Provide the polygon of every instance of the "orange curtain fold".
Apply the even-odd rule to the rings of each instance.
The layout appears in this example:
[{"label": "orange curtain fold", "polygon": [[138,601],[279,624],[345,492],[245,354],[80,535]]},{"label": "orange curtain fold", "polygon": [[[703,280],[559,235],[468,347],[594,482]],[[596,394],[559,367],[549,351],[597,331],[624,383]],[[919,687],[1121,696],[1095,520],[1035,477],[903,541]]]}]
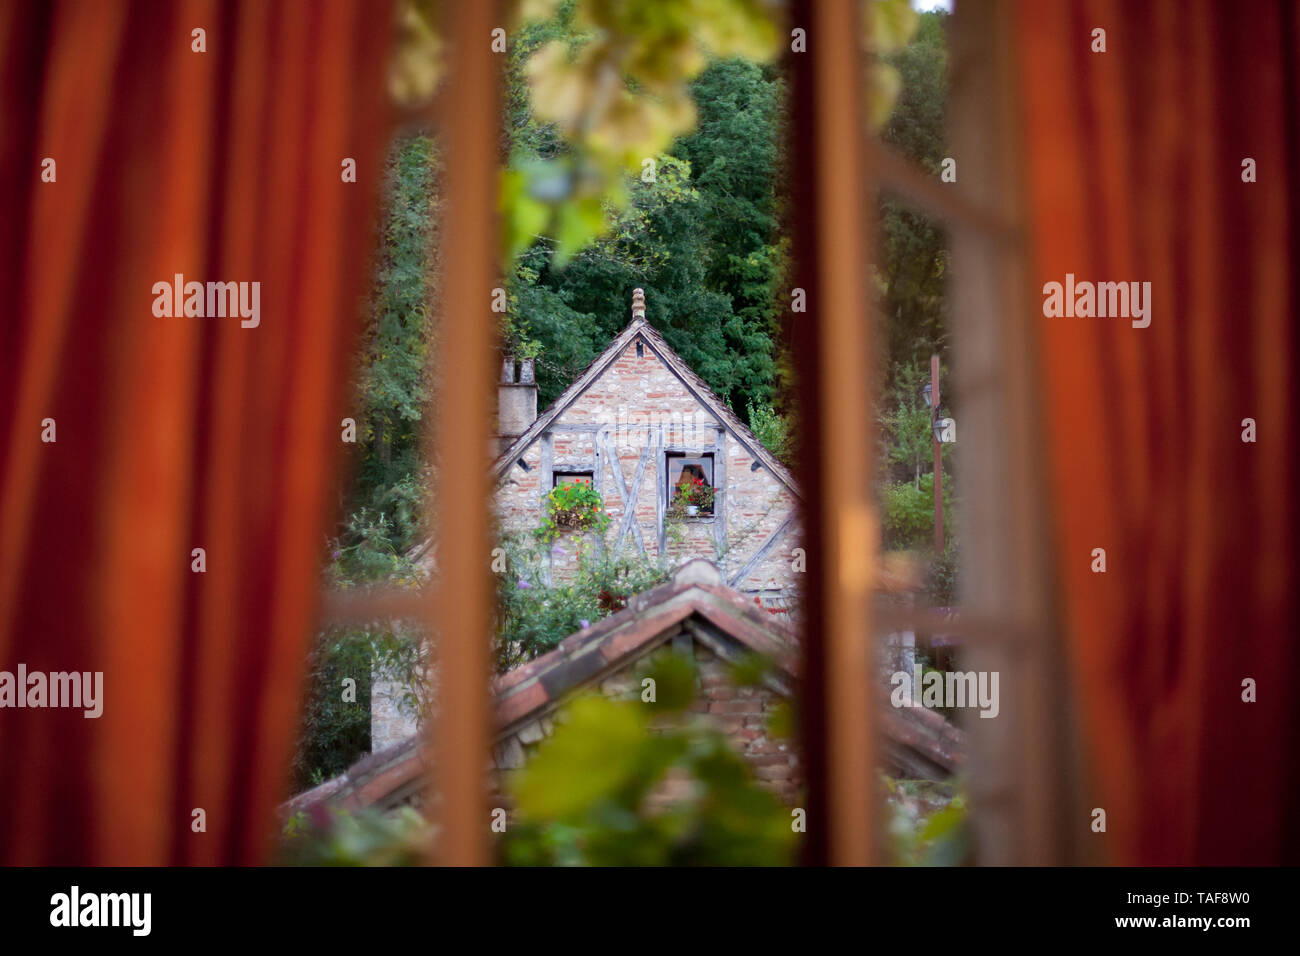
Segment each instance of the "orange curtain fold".
[{"label": "orange curtain fold", "polygon": [[[1141,4],[1109,0],[1023,1],[1016,6],[1018,70],[1035,294],[1048,282],[1151,282],[1150,327],[1137,329],[1125,318],[1039,317],[1049,461],[1065,634],[1079,687],[1092,789],[1090,806],[1106,809],[1107,831],[1092,836],[1112,863],[1219,864],[1296,862],[1296,845],[1286,817],[1296,806],[1295,674],[1295,415],[1298,126],[1295,13],[1288,2],[1243,5],[1195,0]],[[1256,161],[1256,182],[1243,182],[1243,159]],[[1242,701],[1245,679],[1258,683],[1255,703]],[[1092,570],[1097,547],[1106,550],[1106,573]],[[1094,29],[1105,30],[1106,52],[1093,52]],[[1256,423],[1256,442],[1242,441],[1247,417]]]},{"label": "orange curtain fold", "polygon": [[[74,3],[6,5],[0,12],[0,196],[0,284],[9,306],[0,324],[0,671],[103,671],[103,715],[89,720],[78,710],[29,709],[0,711],[0,860],[6,863],[143,864],[253,863],[264,859],[274,828],[273,807],[285,794],[307,646],[315,622],[319,559],[347,397],[347,362],[361,313],[389,120],[384,87],[392,29],[389,6],[355,0],[293,5],[193,0],[180,4]],[[239,317],[156,317],[153,286],[179,274],[187,281],[260,283],[260,325],[244,328]],[[341,162],[356,159],[358,183],[342,182]],[[206,551],[206,572],[191,571],[193,548]],[[44,158],[55,160],[55,182],[41,182]],[[55,419],[56,442],[41,441],[45,418]],[[196,28],[205,30],[205,53],[191,49]],[[203,810],[207,831],[194,830],[195,810]]]}]

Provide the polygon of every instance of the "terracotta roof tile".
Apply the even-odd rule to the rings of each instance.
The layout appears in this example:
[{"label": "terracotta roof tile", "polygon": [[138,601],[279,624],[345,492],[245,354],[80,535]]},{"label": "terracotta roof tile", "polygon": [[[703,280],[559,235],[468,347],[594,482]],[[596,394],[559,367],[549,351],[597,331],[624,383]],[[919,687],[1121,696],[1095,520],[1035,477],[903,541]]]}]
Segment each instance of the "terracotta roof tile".
[{"label": "terracotta roof tile", "polygon": [[[551,711],[568,697],[597,682],[604,675],[619,671],[676,635],[694,618],[706,623],[741,646],[771,658],[789,679],[797,676],[797,646],[791,627],[762,611],[737,592],[721,584],[720,573],[708,562],[698,558],[679,567],[670,581],[634,597],[624,609],[565,639],[553,650],[491,681],[499,741],[523,724]],[[428,771],[423,740],[414,736],[391,748],[359,760],[345,775],[297,796],[280,807],[284,815],[325,804],[352,807],[383,803],[391,794],[408,792],[413,782]],[[891,746],[908,751],[913,764],[949,772],[961,765],[964,736],[939,714],[921,709],[893,709],[886,694],[881,697],[881,725]]]}]

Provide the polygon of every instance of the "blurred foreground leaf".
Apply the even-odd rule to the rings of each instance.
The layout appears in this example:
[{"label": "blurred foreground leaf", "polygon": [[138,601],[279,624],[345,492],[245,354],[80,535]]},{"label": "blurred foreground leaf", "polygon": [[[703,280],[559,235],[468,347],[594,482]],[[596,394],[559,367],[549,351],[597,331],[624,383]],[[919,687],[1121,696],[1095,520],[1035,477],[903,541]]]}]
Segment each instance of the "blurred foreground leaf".
[{"label": "blurred foreground leaf", "polygon": [[694,698],[695,674],[686,658],[667,651],[650,671],[656,682],[656,702],[582,697],[567,707],[554,732],[513,780],[518,818],[506,832],[503,849],[506,863],[519,865],[782,865],[791,862],[795,838],[789,810],[754,780],[749,764],[722,734],[685,710]]}]

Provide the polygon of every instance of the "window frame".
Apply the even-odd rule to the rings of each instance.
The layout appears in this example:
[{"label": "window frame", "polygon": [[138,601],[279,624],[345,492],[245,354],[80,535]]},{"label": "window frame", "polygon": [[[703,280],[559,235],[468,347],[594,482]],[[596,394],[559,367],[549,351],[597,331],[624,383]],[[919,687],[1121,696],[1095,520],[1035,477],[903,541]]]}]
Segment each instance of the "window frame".
[{"label": "window frame", "polygon": [[594,487],[595,483],[595,469],[576,469],[560,468],[552,470],[552,483],[551,490],[556,489],[563,483],[563,479],[576,479],[583,478]]},{"label": "window frame", "polygon": [[[800,386],[827,392],[827,434],[860,434],[873,409],[843,400],[860,394],[858,346],[871,342],[873,309],[853,275],[877,254],[844,208],[868,209],[867,199],[886,186],[945,223],[952,232],[954,321],[954,382],[963,399],[964,443],[976,452],[963,463],[963,490],[982,507],[961,509],[963,615],[941,624],[970,650],[969,667],[1004,670],[1002,687],[1025,689],[1003,706],[1004,719],[968,725],[972,822],[980,864],[1077,863],[1086,857],[1062,828],[1080,802],[1068,707],[1053,690],[1064,671],[1052,588],[1042,444],[1033,356],[1036,342],[1023,280],[1026,265],[1014,95],[1017,60],[1012,6],[958,4],[950,22],[950,137],[961,164],[960,184],[946,185],[885,145],[868,128],[860,149],[844,150],[844,126],[822,122],[808,149],[823,182],[822,206],[801,213],[829,254],[817,264],[815,290],[824,294],[810,318],[821,376]],[[861,549],[875,517],[861,499],[864,456],[839,461],[829,443],[813,444],[821,501],[808,534],[837,572],[815,578],[809,608],[824,634],[808,640],[806,694],[826,700],[825,717],[807,721],[801,744],[811,783],[810,808],[825,812],[824,835],[805,856],[806,862],[871,863],[877,858],[872,765],[876,720],[861,698],[863,635],[938,624],[930,609],[869,610],[863,590],[874,578],[879,561]],[[500,63],[478,39],[496,23],[492,4],[455,5],[447,23],[447,42],[466,51],[457,68],[457,109],[444,93],[427,114],[447,138],[448,227],[440,231],[444,252],[442,303],[468,301],[496,280],[496,235],[483,210],[495,203],[498,100],[494,80]],[[417,591],[390,587],[323,594],[322,625],[388,618],[419,620],[434,634],[488,632],[491,619],[487,537],[482,518],[490,512],[487,483],[453,481],[436,477],[428,500],[432,522],[460,544],[463,560],[444,563],[439,578]],[[449,641],[441,650],[447,698],[429,736],[443,775],[439,864],[489,863],[488,841],[477,825],[485,799],[480,786],[488,740],[486,652],[476,641]],[[458,403],[442,402],[428,419],[429,449],[472,447],[490,432],[492,374],[482,357],[492,351],[488,324],[450,322],[439,360]],[[826,55],[793,65],[820,113],[864,116],[855,80],[866,72],[853,1],[796,2],[789,14],[829,28]],[[971,585],[997,573],[1001,580],[986,594]]]},{"label": "window frame", "polygon": [[675,493],[676,483],[673,477],[673,463],[679,460],[682,464],[677,471],[678,481],[685,468],[697,462],[703,465],[707,464],[706,480],[715,493],[714,504],[709,505],[706,510],[702,507],[698,514],[699,518],[714,517],[719,489],[716,483],[716,452],[710,451],[694,452],[672,450],[664,452],[664,485],[660,492],[664,497],[666,510],[671,504]]}]

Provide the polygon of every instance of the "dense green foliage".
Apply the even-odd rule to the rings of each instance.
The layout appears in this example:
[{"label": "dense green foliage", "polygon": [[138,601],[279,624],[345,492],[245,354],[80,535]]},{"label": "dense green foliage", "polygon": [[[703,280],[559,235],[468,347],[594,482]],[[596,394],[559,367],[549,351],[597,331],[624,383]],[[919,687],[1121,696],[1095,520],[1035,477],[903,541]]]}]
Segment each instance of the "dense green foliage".
[{"label": "dense green foliage", "polygon": [[[344,589],[379,582],[412,585],[420,575],[408,552],[423,536],[422,509],[426,469],[419,454],[423,416],[430,403],[429,354],[433,346],[430,298],[433,293],[433,248],[439,204],[435,188],[437,156],[430,138],[416,135],[396,141],[387,159],[384,210],[368,320],[357,360],[358,378],[355,388],[357,439],[352,482],[341,502],[342,520],[331,540],[325,574],[327,586]],[[401,683],[414,689],[423,683],[420,642],[414,633],[392,628],[328,629],[317,636],[310,655],[307,699],[294,766],[294,783],[299,790],[337,774],[370,749],[370,705],[372,666],[385,667]],[[344,700],[342,680],[355,680],[355,701]]]},{"label": "dense green foliage", "polygon": [[944,481],[943,489],[945,554],[933,555],[934,508],[933,440],[930,410],[925,405],[921,393],[922,385],[929,382],[928,362],[896,367],[880,419],[882,426],[878,451],[880,480],[878,487],[881,505],[882,545],[886,550],[913,550],[925,553],[928,561],[926,590],[932,602],[950,604],[954,600],[957,553],[953,539],[956,526],[956,499],[953,476],[949,461],[952,446],[940,445]]},{"label": "dense green foliage", "polygon": [[[556,646],[562,639],[623,608],[630,597],[665,581],[668,571],[650,561],[627,552],[614,554],[608,534],[603,537],[588,535],[564,535],[548,546],[508,538],[502,542],[504,562],[498,577],[496,655],[497,670],[503,672]],[[562,561],[571,554],[576,558],[576,573],[562,582],[551,583],[548,571],[548,552]]]},{"label": "dense green foliage", "polygon": [[[376,269],[369,322],[362,348],[357,398],[361,413],[358,420],[361,454],[357,466],[357,480],[348,514],[382,515],[394,552],[403,552],[419,539],[422,420],[432,397],[429,356],[434,347],[431,302],[436,272],[435,248],[437,215],[441,204],[435,187],[437,158],[431,139],[421,134],[398,141],[390,151],[386,173],[386,188],[381,251]],[[358,538],[355,529],[345,526],[343,553]],[[348,568],[367,577],[379,577],[376,569]]]},{"label": "dense green foliage", "polygon": [[[881,255],[876,272],[885,347],[881,355],[887,384],[893,384],[895,370],[927,361],[932,353],[943,354],[947,348],[948,316],[945,288],[949,258],[946,233],[940,224],[889,193],[880,199],[880,233]],[[902,88],[893,112],[880,132],[881,139],[938,179],[947,149],[945,110],[947,101],[947,59],[943,14],[923,14],[913,41],[888,57],[901,76]]]},{"label": "dense green foliage", "polygon": [[[508,285],[509,307],[505,335],[508,348],[537,350],[540,402],[551,402],[628,321],[631,288],[646,289],[648,318],[670,344],[732,407],[772,401],[777,383],[779,295],[788,250],[779,230],[779,141],[783,86],[775,69],[735,58],[712,62],[688,87],[698,115],[697,127],[664,152],[644,157],[653,164],[624,170],[622,186],[629,202],[617,208],[605,205],[613,223],[606,233],[571,258],[557,255],[558,240],[540,236],[517,257]],[[561,27],[553,21],[525,26],[513,48],[506,125],[513,163],[543,162],[567,155],[570,149],[552,125],[536,120],[522,80],[530,56]]]},{"label": "dense green foliage", "polygon": [[792,466],[795,450],[795,431],[793,415],[781,415],[770,404],[759,404],[747,403],[746,410],[749,427],[760,443],[780,461],[787,466]]},{"label": "dense green foliage", "polygon": [[[548,755],[547,773],[579,774],[593,782],[562,807],[543,804],[541,820],[526,817],[510,824],[500,842],[504,862],[515,865],[650,864],[709,865],[782,864],[792,859],[792,815],[750,782],[749,771],[722,740],[690,725],[678,728],[664,746],[647,746],[649,735],[629,729],[624,712],[598,704],[591,713],[578,715],[591,724],[590,735],[578,736],[583,726],[562,734],[558,752]],[[336,811],[319,825],[300,813],[287,820],[277,860],[284,865],[331,866],[418,866],[426,860],[436,831],[418,812],[407,806],[396,813]],[[963,782],[897,779],[882,774],[879,779],[886,818],[885,862],[907,866],[968,866],[974,857],[968,805]],[[666,817],[645,807],[648,787],[663,779],[665,758],[680,755],[684,737],[689,758],[668,764],[671,771],[685,771],[696,786],[696,797]],[[629,774],[628,756],[642,757],[642,748],[652,749],[650,773]],[[544,800],[546,779],[537,777],[530,784]],[[785,737],[773,719],[768,729],[775,737]],[[739,812],[718,816],[734,805]],[[585,711],[589,698],[577,704]],[[570,789],[556,786],[563,796]]]},{"label": "dense green foliage", "polygon": [[[883,491],[884,506],[882,516],[884,543],[886,550],[899,550],[929,547],[932,542],[934,527],[934,472],[927,472],[915,485],[911,482],[899,482],[886,485]],[[944,529],[946,537],[951,537],[953,520],[952,513],[953,498],[950,482],[944,485]]]},{"label": "dense green foliage", "polygon": [[758,63],[770,60],[777,50],[778,30],[762,0],[562,0],[532,0],[523,12],[524,22],[508,46],[513,51],[507,133],[521,129],[519,109],[562,136],[563,148],[532,152],[535,136],[513,137],[502,191],[505,249],[511,260],[544,235],[559,267],[608,229],[629,204],[626,176],[630,170],[653,182],[645,173],[673,142],[695,127],[696,111],[689,85],[711,61],[737,55]]},{"label": "dense green foliage", "polygon": [[395,812],[367,809],[354,813],[338,810],[326,821],[314,822],[301,812],[286,821],[277,855],[277,865],[319,866],[419,866],[427,860],[435,829],[413,808],[405,807]]},{"label": "dense green foliage", "polygon": [[[670,651],[661,651],[644,671],[655,687],[652,698],[637,685],[638,700],[613,700],[597,695],[580,697],[566,706],[552,734],[509,783],[517,813],[499,838],[502,861],[510,865],[782,865],[792,862],[797,839],[796,816],[754,780],[752,770],[723,734],[687,712],[695,695],[696,677],[689,661]],[[436,831],[415,811],[407,807],[395,816],[368,809],[357,813],[335,812],[328,820],[314,821],[299,813],[284,828],[280,861],[299,865],[416,865],[424,859]],[[655,796],[668,778],[689,785],[689,795],[666,806]],[[732,669],[732,679],[738,686],[759,681],[765,666],[745,661]],[[789,720],[779,710],[773,714],[768,731],[773,737],[785,737]]]},{"label": "dense green foliage", "polygon": [[[702,721],[691,720],[688,709],[695,697],[696,679],[691,662],[671,651],[661,651],[643,680],[638,682],[638,700],[612,700],[595,694],[574,701],[552,735],[511,782],[520,820],[507,830],[503,846],[506,863],[516,865],[780,865],[790,863],[797,838],[791,812],[754,781],[750,767],[722,733]],[[657,808],[654,792],[670,775],[690,783],[689,795]]]},{"label": "dense green foliage", "polygon": [[[372,668],[382,672],[399,688],[404,699],[398,702],[405,712],[415,715],[426,686],[423,647],[416,629],[374,627],[369,629],[328,628],[319,634],[309,658],[310,689],[300,730],[300,739],[293,765],[294,791],[306,789],[344,772],[351,763],[370,751]],[[350,692],[345,680],[353,682]]]},{"label": "dense green foliage", "polygon": [[[369,751],[370,735],[370,650],[367,641],[355,638],[350,632],[337,632],[331,629],[319,635],[308,660],[311,688],[301,726],[301,740],[293,763],[294,791],[305,789],[341,773],[359,755]],[[355,700],[345,700],[345,679],[355,680]]]},{"label": "dense green foliage", "polygon": [[929,362],[895,367],[890,388],[881,404],[881,443],[878,450],[881,466],[891,478],[918,482],[923,472],[933,468],[933,435],[931,427],[931,410],[926,406],[921,389],[930,382]]},{"label": "dense green foliage", "polygon": [[881,780],[887,817],[887,838],[884,848],[889,864],[912,866],[953,866],[971,864],[973,855],[973,840],[968,821],[968,807],[964,785],[960,780],[942,781],[895,779],[882,774]]},{"label": "dense green foliage", "polygon": [[[929,357],[936,353],[945,358],[949,347],[949,309],[946,292],[949,252],[944,226],[888,192],[879,199],[879,240],[882,253],[874,271],[884,347],[879,352],[880,443],[877,452],[883,547],[919,551],[926,560],[927,601],[946,605],[955,601],[957,549],[954,539],[957,499],[951,446],[943,445],[945,554],[933,555],[933,445],[929,410],[921,400],[920,388],[929,381]],[[881,139],[938,179],[946,156],[947,54],[944,13],[921,14],[910,42],[889,52],[884,59],[898,74],[900,86],[895,106],[880,130]],[[943,376],[941,416],[956,417],[957,400]]]}]

